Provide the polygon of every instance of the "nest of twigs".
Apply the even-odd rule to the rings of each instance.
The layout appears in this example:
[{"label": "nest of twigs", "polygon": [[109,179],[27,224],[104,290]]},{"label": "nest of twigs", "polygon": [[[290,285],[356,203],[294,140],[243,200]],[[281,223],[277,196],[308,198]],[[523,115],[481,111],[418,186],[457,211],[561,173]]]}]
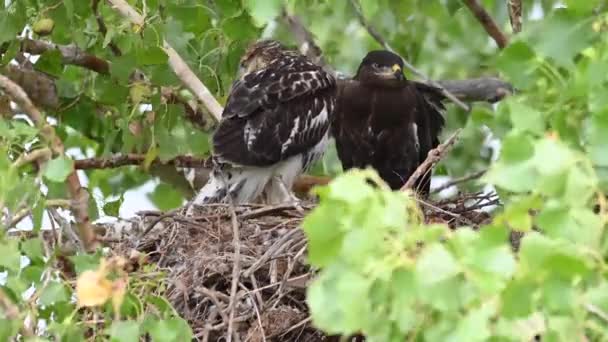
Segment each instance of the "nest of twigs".
[{"label": "nest of twigs", "polygon": [[[320,341],[328,338],[311,325],[305,298],[306,287],[315,274],[306,263],[307,242],[300,225],[306,213],[314,204],[304,205],[305,213],[288,206],[258,207],[254,206],[233,207],[221,205],[210,205],[199,209],[194,217],[185,217],[181,209],[167,213],[155,212],[140,212],[139,229],[128,238],[121,238],[115,248],[118,253],[135,250],[147,254],[149,259],[167,272],[167,297],[182,316],[189,321],[197,340],[216,341],[232,334],[234,341]],[[481,209],[499,202],[495,195],[470,194],[436,202],[421,202],[427,222],[443,222],[454,228],[462,225],[477,227],[490,219],[489,214]]]}]

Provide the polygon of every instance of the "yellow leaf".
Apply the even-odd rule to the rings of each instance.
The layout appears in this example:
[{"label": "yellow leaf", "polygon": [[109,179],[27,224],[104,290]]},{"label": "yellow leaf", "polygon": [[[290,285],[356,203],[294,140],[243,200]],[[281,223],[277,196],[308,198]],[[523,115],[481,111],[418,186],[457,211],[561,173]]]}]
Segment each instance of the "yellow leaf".
[{"label": "yellow leaf", "polygon": [[105,278],[105,272],[102,272],[89,270],[82,273],[77,280],[76,289],[76,293],[79,306],[98,306],[104,304],[112,295],[112,282],[111,282]]}]

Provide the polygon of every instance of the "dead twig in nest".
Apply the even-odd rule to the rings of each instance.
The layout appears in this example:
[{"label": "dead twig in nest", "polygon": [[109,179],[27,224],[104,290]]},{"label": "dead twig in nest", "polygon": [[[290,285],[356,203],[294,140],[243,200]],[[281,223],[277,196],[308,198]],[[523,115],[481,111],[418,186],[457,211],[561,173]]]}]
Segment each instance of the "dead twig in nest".
[{"label": "dead twig in nest", "polygon": [[439,145],[435,148],[429,151],[428,155],[424,162],[418,166],[414,173],[410,176],[404,185],[402,186],[401,191],[405,191],[413,188],[414,184],[418,181],[418,179],[431,170],[433,166],[439,162],[444,156],[448,150],[452,147],[461,131],[461,129],[458,129],[443,143]]},{"label": "dead twig in nest", "polygon": [[231,286],[229,307],[228,308],[229,312],[229,316],[227,336],[227,341],[231,342],[232,340],[234,321],[234,312],[236,300],[236,296],[240,273],[240,246],[239,229],[239,225],[234,207],[231,206],[230,209],[232,220],[233,247],[234,249],[234,261],[232,275],[232,281]]},{"label": "dead twig in nest", "polygon": [[477,179],[484,175],[487,171],[487,169],[484,169],[477,171],[462,177],[456,178],[432,190],[431,193],[438,193],[453,186],[470,181],[471,180]]}]

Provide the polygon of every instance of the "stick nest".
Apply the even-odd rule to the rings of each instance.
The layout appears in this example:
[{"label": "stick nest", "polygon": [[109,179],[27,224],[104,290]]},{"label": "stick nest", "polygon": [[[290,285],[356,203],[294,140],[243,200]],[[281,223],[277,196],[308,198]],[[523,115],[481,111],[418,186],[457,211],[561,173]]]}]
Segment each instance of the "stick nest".
[{"label": "stick nest", "polygon": [[[315,204],[307,202],[302,213],[289,206],[270,206],[266,207],[246,206],[234,208],[222,205],[211,205],[199,208],[195,216],[185,217],[183,209],[167,212],[142,212],[131,222],[136,229],[130,229],[118,238],[116,229],[107,240],[119,241],[112,247],[116,253],[127,254],[135,250],[148,256],[148,260],[166,271],[168,285],[165,294],[180,314],[189,321],[197,340],[214,341],[231,334],[233,341],[318,341],[327,338],[311,324],[305,299],[306,287],[315,274],[306,263],[306,239],[300,225],[305,215]],[[437,202],[420,202],[427,222],[446,223],[453,229],[463,225],[477,227],[489,221],[490,215],[480,209],[498,202],[496,195],[468,194]]]}]

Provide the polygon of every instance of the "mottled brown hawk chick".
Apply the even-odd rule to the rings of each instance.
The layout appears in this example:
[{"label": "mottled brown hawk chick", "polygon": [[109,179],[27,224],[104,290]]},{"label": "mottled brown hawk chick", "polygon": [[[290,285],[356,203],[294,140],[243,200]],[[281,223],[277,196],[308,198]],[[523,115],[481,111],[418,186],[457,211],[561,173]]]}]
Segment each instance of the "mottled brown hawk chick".
[{"label": "mottled brown hawk chick", "polygon": [[328,140],[330,121],[333,115],[336,99],[336,81],[331,75],[299,53],[286,48],[279,42],[272,40],[262,40],[250,46],[242,58],[237,79],[232,86],[220,123],[213,136],[213,155],[214,167],[208,182],[194,199],[194,204],[228,201],[238,204],[255,202],[259,200],[268,203],[281,203],[295,200],[291,189],[296,177],[307,169],[324,154]]}]

